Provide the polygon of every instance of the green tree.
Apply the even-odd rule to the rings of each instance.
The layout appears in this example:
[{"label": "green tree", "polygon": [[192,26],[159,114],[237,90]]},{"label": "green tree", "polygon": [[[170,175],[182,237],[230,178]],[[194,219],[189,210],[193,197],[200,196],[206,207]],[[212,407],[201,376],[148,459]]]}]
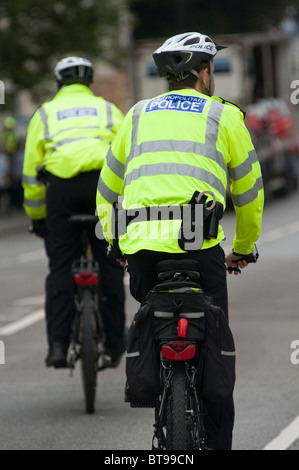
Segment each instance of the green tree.
[{"label": "green tree", "polygon": [[121,52],[118,45],[116,30],[119,27],[124,0],[1,0],[0,7],[0,79],[4,81],[8,79],[18,89],[28,89],[34,97],[39,99],[43,96],[45,89],[45,79],[49,77],[53,80],[53,64],[67,54],[81,55],[91,59],[103,56],[107,59],[113,61]]},{"label": "green tree", "polygon": [[136,39],[155,38],[159,37],[163,38],[186,31],[199,31],[210,35],[241,33],[266,30],[271,25],[277,25],[283,16],[285,9],[293,0],[252,0],[248,1],[232,0],[162,0],[146,0],[129,0],[129,6],[132,12],[135,16],[135,31],[134,35]]}]

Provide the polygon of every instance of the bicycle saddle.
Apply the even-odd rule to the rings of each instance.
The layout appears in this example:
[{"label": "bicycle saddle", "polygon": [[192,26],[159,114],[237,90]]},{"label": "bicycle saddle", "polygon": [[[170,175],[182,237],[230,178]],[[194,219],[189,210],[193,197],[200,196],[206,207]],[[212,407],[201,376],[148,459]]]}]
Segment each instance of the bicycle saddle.
[{"label": "bicycle saddle", "polygon": [[200,273],[199,271],[200,265],[198,261],[191,259],[185,259],[183,260],[164,260],[159,262],[156,267],[157,274],[159,279],[162,280],[172,277],[176,274],[180,274],[184,276],[187,276],[192,279],[200,279]]}]

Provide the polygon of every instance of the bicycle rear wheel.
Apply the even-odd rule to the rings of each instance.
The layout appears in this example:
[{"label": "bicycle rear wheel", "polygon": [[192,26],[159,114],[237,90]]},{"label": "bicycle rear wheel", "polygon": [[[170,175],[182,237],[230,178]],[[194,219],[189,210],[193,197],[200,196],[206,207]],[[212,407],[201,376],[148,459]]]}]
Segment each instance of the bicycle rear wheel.
[{"label": "bicycle rear wheel", "polygon": [[187,409],[187,391],[186,380],[185,363],[178,362],[173,364],[173,374],[170,394],[167,405],[166,418],[166,450],[188,450],[190,447],[190,437],[188,428]]},{"label": "bicycle rear wheel", "polygon": [[87,289],[83,291],[82,302],[81,329],[81,367],[85,400],[85,405],[86,413],[90,414],[94,413],[97,382],[98,362],[98,341],[96,331],[96,320],[94,306],[94,299],[91,291]]}]

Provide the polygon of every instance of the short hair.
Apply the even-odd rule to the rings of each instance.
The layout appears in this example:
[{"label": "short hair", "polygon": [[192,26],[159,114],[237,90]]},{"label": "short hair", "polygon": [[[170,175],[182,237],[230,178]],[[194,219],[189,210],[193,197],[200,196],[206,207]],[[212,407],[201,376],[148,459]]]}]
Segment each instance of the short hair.
[{"label": "short hair", "polygon": [[[169,85],[169,91],[171,91],[181,89],[187,87],[194,87],[196,82],[198,78],[191,71],[190,74],[185,79],[181,80],[176,80],[176,76],[174,75],[170,75],[170,73],[168,77]],[[203,69],[207,68],[210,74],[210,70],[209,66],[210,62],[208,61],[202,61],[198,66],[194,68],[199,74]]]}]

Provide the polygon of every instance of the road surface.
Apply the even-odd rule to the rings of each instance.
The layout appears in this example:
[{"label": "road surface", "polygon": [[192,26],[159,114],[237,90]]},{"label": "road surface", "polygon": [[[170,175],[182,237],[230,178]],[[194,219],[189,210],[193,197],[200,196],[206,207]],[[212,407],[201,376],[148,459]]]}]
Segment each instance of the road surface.
[{"label": "road surface", "polygon": [[[99,377],[95,415],[85,415],[80,370],[78,366],[72,378],[67,370],[45,369],[44,362],[47,350],[43,312],[44,279],[47,272],[47,263],[41,241],[27,233],[25,228],[14,233],[5,233],[0,236],[0,398],[1,402],[0,450],[104,450],[109,456],[113,451],[151,450],[151,441],[153,433],[153,409],[131,409],[124,401],[124,359],[117,369],[104,371]],[[271,202],[265,209],[262,234],[259,243],[260,259],[256,265],[251,265],[243,271],[241,276],[229,276],[230,323],[235,337],[237,352],[237,381],[235,391],[236,417],[233,450],[299,449],[299,267],[299,194],[295,193],[290,197]],[[222,222],[228,239],[223,243],[224,249],[231,246],[234,227],[234,215],[229,211]],[[130,296],[127,287],[127,319],[128,325],[138,305]]]}]

